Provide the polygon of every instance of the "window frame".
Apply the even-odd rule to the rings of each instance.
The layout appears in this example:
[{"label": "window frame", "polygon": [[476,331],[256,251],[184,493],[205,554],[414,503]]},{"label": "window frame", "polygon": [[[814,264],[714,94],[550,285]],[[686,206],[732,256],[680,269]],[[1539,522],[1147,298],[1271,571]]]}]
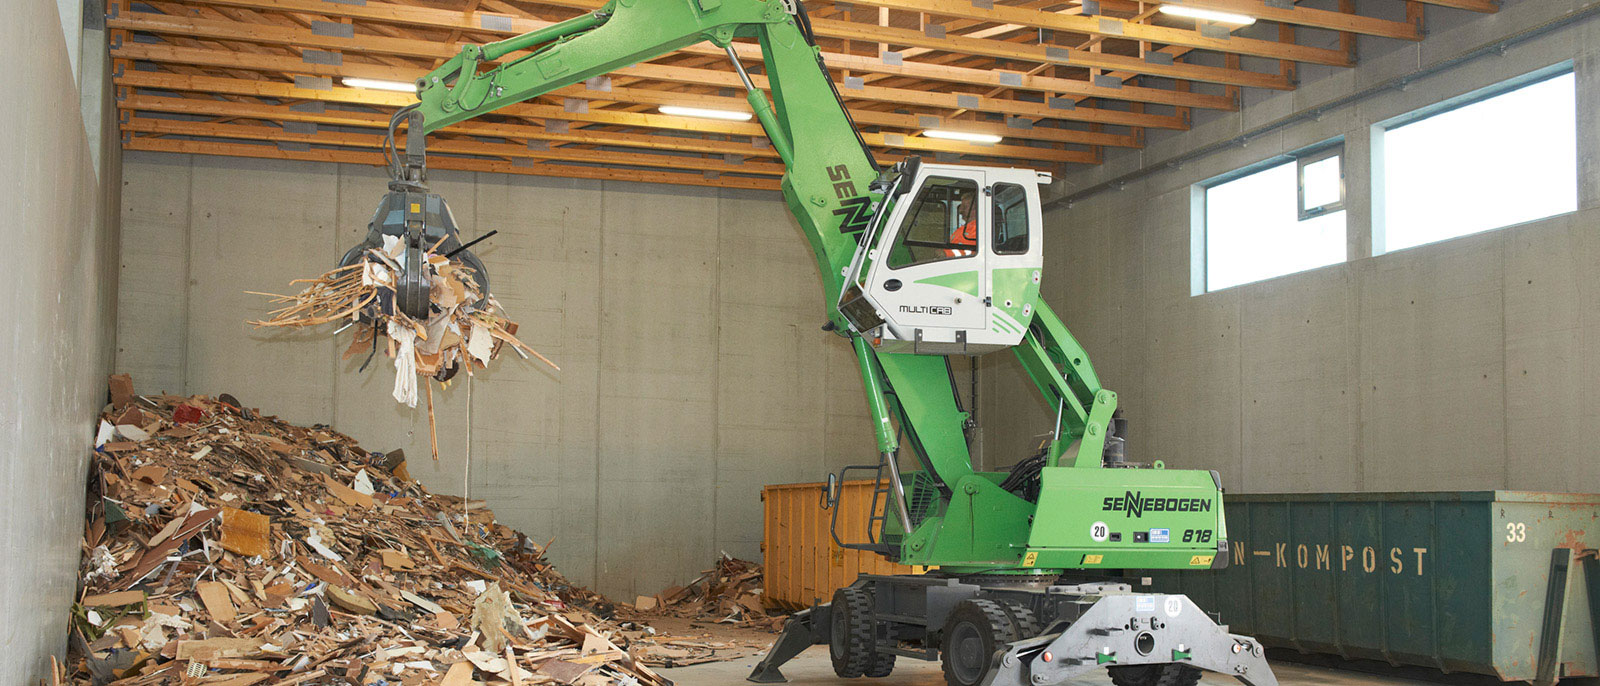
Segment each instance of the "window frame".
[{"label": "window frame", "polygon": [[[1341,135],[1249,164],[1191,185],[1190,190],[1190,296],[1194,297],[1223,291],[1348,262],[1352,259],[1347,249],[1338,261],[1324,265],[1280,273],[1272,276],[1214,289],[1210,288],[1210,233],[1207,194],[1213,188],[1284,165],[1306,160],[1296,168],[1297,208],[1303,206],[1303,166],[1337,155],[1340,159],[1341,197],[1338,207],[1307,216],[1302,213],[1296,219],[1301,222],[1315,219],[1347,209],[1344,205],[1346,198],[1345,168],[1346,138]],[[1348,214],[1345,219],[1345,236],[1348,244],[1350,225]]]},{"label": "window frame", "polygon": [[[1347,191],[1346,170],[1344,148],[1343,144],[1330,146],[1326,149],[1302,155],[1296,156],[1297,204],[1299,221],[1304,221],[1346,209]],[[1306,207],[1305,169],[1309,166],[1331,158],[1338,158],[1338,196],[1337,200],[1314,207]]]},{"label": "window frame", "polygon": [[[976,179],[963,176],[949,176],[930,174],[924,178],[911,199],[911,203],[901,221],[884,257],[884,266],[891,271],[913,268],[946,261],[970,258],[980,255],[983,238],[981,215],[985,186]],[[910,239],[909,233],[922,204],[922,195],[934,180],[944,180],[973,185],[975,219],[979,225],[977,235],[979,246],[963,255],[951,255],[899,265],[893,264],[894,249],[902,245],[914,245],[935,250],[966,249],[956,244],[947,243],[934,245],[926,241]],[[951,210],[945,207],[944,216],[949,219]]]},{"label": "window frame", "polygon": [[[1445,99],[1375,123],[1370,127],[1371,169],[1371,235],[1370,255],[1374,257],[1488,232],[1501,230],[1534,221],[1542,221],[1575,213],[1582,209],[1581,203],[1571,211],[1524,220],[1397,248],[1388,247],[1388,162],[1385,136],[1390,132],[1558,78],[1571,74],[1575,77],[1574,90],[1582,89],[1578,81],[1574,60],[1566,60],[1521,75],[1509,78],[1455,97]],[[1575,127],[1581,136],[1583,123],[1581,109],[1575,112]],[[1581,193],[1583,180],[1580,172],[1577,178],[1577,192]],[[1581,146],[1576,152],[1578,163],[1582,164]],[[1582,93],[1578,92],[1578,108],[1582,107]]]},{"label": "window frame", "polygon": [[[987,192],[990,198],[991,211],[990,216],[990,245],[992,254],[1002,256],[1026,255],[1029,251],[1032,242],[1028,197],[1026,188],[1016,183],[999,181],[989,185]],[[999,206],[1000,190],[1002,186],[1013,188],[1021,195],[1021,201],[1017,206],[1023,210],[1023,247],[1019,250],[1002,250],[999,233],[1003,222]]]}]

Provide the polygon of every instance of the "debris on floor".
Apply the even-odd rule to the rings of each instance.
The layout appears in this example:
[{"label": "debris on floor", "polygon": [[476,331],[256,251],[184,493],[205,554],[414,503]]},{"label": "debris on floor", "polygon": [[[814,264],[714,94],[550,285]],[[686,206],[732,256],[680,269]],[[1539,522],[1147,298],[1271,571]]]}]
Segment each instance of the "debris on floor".
[{"label": "debris on floor", "polygon": [[654,596],[640,596],[635,600],[634,609],[641,617],[658,616],[675,616],[730,624],[771,631],[781,630],[785,617],[781,614],[769,616],[760,597],[763,572],[760,564],[731,557],[724,551],[713,567],[687,585],[669,588]]},{"label": "debris on floor", "polygon": [[403,455],[367,452],[352,439],[323,426],[297,427],[245,407],[230,396],[137,396],[127,376],[112,378],[113,402],[102,416],[90,478],[80,597],[72,608],[68,673],[73,683],[136,686],[179,683],[230,686],[325,684],[388,686],[500,684],[666,685],[648,666],[745,657],[750,648],[667,635],[641,623],[611,620],[611,602],[564,579],[543,556],[553,540],[541,544],[499,523],[481,503],[430,493],[407,476]]},{"label": "debris on floor", "polygon": [[448,255],[426,252],[422,267],[430,283],[428,317],[424,322],[408,316],[397,304],[397,287],[403,276],[404,244],[395,236],[384,236],[384,247],[367,250],[363,260],[330,271],[317,278],[292,280],[291,285],[306,285],[297,295],[253,294],[267,296],[277,307],[267,319],[248,322],[259,327],[305,328],[334,323],[356,328],[353,340],[342,356],[345,360],[364,354],[363,370],[382,345],[396,372],[392,394],[396,401],[415,409],[419,398],[417,378],[423,376],[433,454],[437,460],[437,437],[433,412],[431,380],[447,383],[464,367],[468,375],[487,366],[507,343],[523,358],[534,357],[558,371],[558,366],[516,338],[517,324],[506,317],[493,295],[482,291],[471,269],[449,259]]}]

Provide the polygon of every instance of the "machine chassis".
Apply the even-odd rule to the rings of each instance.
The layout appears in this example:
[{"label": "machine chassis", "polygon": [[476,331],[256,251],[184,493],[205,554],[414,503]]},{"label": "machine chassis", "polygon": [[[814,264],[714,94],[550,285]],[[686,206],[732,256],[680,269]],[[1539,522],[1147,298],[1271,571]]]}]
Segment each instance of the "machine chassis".
[{"label": "machine chassis", "polygon": [[[1263,645],[1249,637],[1234,635],[1182,595],[1136,593],[1130,584],[1108,578],[1003,575],[943,576],[936,573],[924,575],[864,575],[835,594],[835,602],[816,606],[792,616],[774,646],[747,679],[755,683],[786,682],[778,667],[812,645],[829,645],[836,671],[853,658],[863,672],[840,676],[887,676],[895,656],[943,662],[949,683],[988,686],[1050,686],[1101,668],[1123,669],[1112,677],[1117,684],[1174,683],[1160,680],[1158,668],[1147,679],[1134,670],[1149,666],[1172,669],[1207,670],[1232,676],[1249,686],[1276,686],[1277,682],[1265,658]],[[969,658],[951,654],[949,633],[957,614],[970,614],[973,607],[987,610],[1016,640],[995,641],[976,673]],[[865,597],[866,614],[841,621],[836,607]],[[859,633],[854,636],[839,636],[840,630]]]}]

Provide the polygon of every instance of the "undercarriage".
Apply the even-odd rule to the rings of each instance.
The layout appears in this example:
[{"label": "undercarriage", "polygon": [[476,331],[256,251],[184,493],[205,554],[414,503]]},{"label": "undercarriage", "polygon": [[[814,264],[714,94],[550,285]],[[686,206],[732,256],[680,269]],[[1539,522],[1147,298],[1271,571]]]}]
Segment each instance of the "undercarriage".
[{"label": "undercarriage", "polygon": [[1129,584],[1112,581],[1079,581],[1043,576],[988,575],[955,577],[905,576],[861,576],[853,585],[836,591],[832,602],[793,615],[777,642],[747,680],[771,684],[786,681],[778,668],[811,645],[828,645],[835,673],[844,678],[888,676],[899,657],[941,662],[949,686],[1048,686],[1104,668],[1116,686],[1192,686],[1204,670],[1230,675],[1249,686],[1277,686],[1260,642],[1229,633],[1185,596],[1135,593]]}]

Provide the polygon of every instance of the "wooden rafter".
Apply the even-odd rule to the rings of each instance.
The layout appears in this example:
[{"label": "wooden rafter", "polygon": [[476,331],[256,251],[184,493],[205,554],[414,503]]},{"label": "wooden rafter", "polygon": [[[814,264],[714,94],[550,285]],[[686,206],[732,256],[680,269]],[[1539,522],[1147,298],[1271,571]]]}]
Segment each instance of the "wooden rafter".
[{"label": "wooden rafter", "polygon": [[[812,0],[810,11],[821,54],[866,142],[881,164],[912,154],[1062,172],[1069,165],[1098,164],[1106,148],[1140,148],[1147,128],[1184,129],[1196,109],[1236,110],[1240,88],[1294,89],[1297,64],[1351,65],[1355,35],[1419,41],[1423,27],[1419,3],[1494,12],[1495,0],[1407,0],[1405,21],[1360,15],[1348,1],[1331,11],[1262,0],[1182,0],[1189,6],[1248,14],[1269,25],[1268,31],[1235,32],[1157,13],[1155,2],[1103,0],[1088,12],[1079,0],[851,0],[843,4]],[[110,0],[108,21],[125,144],[130,149],[380,165],[383,130],[393,109],[413,101],[409,94],[342,86],[348,76],[409,83],[458,52],[461,42],[488,42],[550,25],[602,5],[604,0],[462,0],[444,5],[426,0],[141,0]],[[573,85],[434,134],[432,165],[438,168],[746,188],[775,188],[783,170],[758,124],[661,115],[656,108],[669,103],[746,110],[741,85],[721,49],[703,43],[619,70],[603,81]],[[1001,144],[983,145],[924,137],[928,128],[954,128],[1003,136]],[[1339,32],[1337,49],[1298,44],[1296,26]],[[762,58],[755,44],[735,43],[738,59],[756,67]],[[1275,60],[1272,72],[1246,69],[1240,55]],[[754,68],[756,87],[766,88],[766,78]]]}]

